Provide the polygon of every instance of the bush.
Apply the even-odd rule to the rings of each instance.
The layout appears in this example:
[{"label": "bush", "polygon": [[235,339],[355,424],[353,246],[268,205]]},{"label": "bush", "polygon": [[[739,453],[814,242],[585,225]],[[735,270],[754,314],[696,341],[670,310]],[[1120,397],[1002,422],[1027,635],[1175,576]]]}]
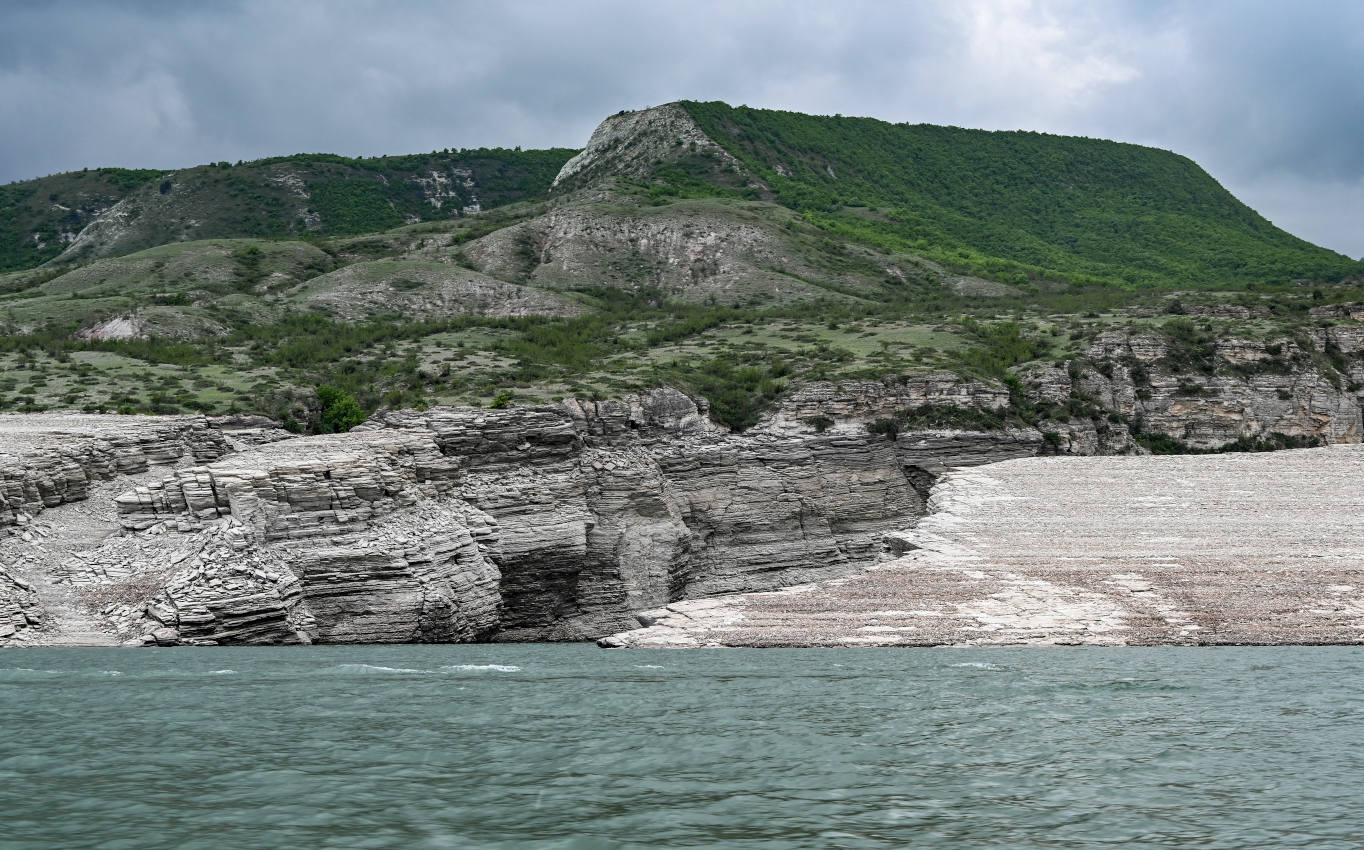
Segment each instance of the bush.
[{"label": "bush", "polygon": [[874,435],[882,435],[893,442],[898,437],[899,431],[899,426],[894,420],[882,418],[874,421],[867,426],[868,432]]},{"label": "bush", "polygon": [[806,424],[810,425],[817,433],[822,433],[834,424],[834,420],[828,416],[819,415],[805,420]]},{"label": "bush", "polygon": [[342,433],[361,423],[367,418],[367,414],[353,396],[333,386],[324,385],[317,388],[317,394],[320,404],[320,414],[317,433]]}]

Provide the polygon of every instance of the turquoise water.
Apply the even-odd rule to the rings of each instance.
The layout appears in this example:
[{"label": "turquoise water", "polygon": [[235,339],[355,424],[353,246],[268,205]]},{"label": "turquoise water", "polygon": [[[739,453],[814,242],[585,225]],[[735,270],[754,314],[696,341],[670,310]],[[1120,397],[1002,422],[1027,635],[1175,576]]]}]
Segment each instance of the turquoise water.
[{"label": "turquoise water", "polygon": [[1364,651],[1346,648],[899,650],[608,652],[579,644],[184,650],[0,650],[0,847],[13,848],[896,848],[1360,848],[1364,841]]}]

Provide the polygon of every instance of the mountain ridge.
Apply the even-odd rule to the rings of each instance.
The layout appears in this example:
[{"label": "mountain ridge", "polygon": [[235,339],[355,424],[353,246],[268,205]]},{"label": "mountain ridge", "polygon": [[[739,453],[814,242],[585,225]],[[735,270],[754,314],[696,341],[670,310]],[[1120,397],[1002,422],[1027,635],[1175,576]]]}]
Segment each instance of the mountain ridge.
[{"label": "mountain ridge", "polygon": [[[0,272],[123,255],[167,243],[212,238],[304,238],[372,232],[421,221],[449,220],[541,194],[573,150],[449,149],[428,154],[359,158],[322,154],[295,154],[233,164],[226,161],[173,170],[92,169],[18,182],[0,186]],[[104,184],[89,190],[87,182]]]}]

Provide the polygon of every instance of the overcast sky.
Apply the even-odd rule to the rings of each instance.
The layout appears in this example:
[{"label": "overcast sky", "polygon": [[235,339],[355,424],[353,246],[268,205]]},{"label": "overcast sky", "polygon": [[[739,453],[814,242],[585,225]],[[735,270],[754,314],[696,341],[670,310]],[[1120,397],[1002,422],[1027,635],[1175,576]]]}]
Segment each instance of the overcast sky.
[{"label": "overcast sky", "polygon": [[0,0],[0,183],[89,166],[171,167],[308,151],[368,155],[478,146],[581,147],[597,122],[612,112],[685,98],[991,129],[1027,129],[1118,139],[1171,149],[1192,157],[1241,198],[1290,232],[1356,257],[1364,256],[1364,2],[1222,0],[854,2],[573,0],[457,2],[453,0],[126,0]]}]

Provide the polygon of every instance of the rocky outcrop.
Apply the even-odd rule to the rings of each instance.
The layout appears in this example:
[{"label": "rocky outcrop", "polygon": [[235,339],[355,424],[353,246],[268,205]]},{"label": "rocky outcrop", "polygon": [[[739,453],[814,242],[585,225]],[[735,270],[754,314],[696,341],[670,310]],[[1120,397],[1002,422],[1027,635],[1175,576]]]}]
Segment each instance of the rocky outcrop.
[{"label": "rocky outcrop", "polygon": [[388,260],[356,263],[311,279],[290,296],[300,307],[323,310],[345,321],[358,321],[380,315],[399,313],[412,319],[429,319],[465,315],[498,316],[526,316],[533,315],[574,316],[584,312],[580,304],[558,295],[509,283],[448,263],[408,260]]},{"label": "rocky outcrop", "polygon": [[1363,505],[1357,482],[1364,469],[1364,448],[1355,445],[1264,454],[1242,453],[1211,456],[1023,459],[952,473],[933,490],[933,513],[908,532],[903,556],[850,578],[758,594],[679,602],[640,614],[641,628],[605,638],[600,644],[613,647],[774,646],[908,646],[1039,644],[1127,645],[1364,644],[1364,567],[1359,560],[1356,518]]},{"label": "rocky outcrop", "polygon": [[1009,407],[1010,399],[1007,389],[1000,383],[965,379],[951,372],[918,376],[889,377],[881,381],[810,382],[795,389],[760,427],[764,430],[785,433],[805,433],[824,419],[828,429],[864,433],[866,424],[878,419],[892,418],[906,411],[925,405],[938,405],[971,410],[1003,411]]},{"label": "rocky outcrop", "polygon": [[[624,208],[618,205],[567,205],[525,222],[503,228],[466,245],[466,256],[487,274],[551,289],[573,289],[586,281],[627,289],[647,286],[692,301],[743,302],[757,295],[783,300],[824,299],[845,297],[809,280],[825,281],[835,289],[867,288],[867,276],[814,268],[787,230],[769,217],[752,216],[736,205],[683,203],[664,207]],[[921,275],[917,268],[893,266],[901,277]]]},{"label": "rocky outcrop", "polygon": [[[1075,399],[1093,401],[1102,429],[1111,414],[1130,431],[1163,436],[1194,449],[1215,449],[1240,441],[1264,440],[1278,434],[1311,444],[1358,443],[1364,430],[1360,389],[1364,367],[1354,355],[1364,347],[1364,333],[1354,326],[1316,328],[1311,335],[1273,340],[1222,339],[1206,348],[1203,369],[1172,361],[1170,341],[1160,335],[1111,333],[1100,336],[1091,346],[1085,359],[1058,367],[1033,367],[1023,371],[1024,382],[1035,397],[1061,406]],[[1080,454],[1109,453],[1121,443],[1110,439],[1109,451],[1077,450]],[[1086,427],[1071,429],[1071,440],[1082,439]]]},{"label": "rocky outcrop", "polygon": [[792,436],[821,430],[858,433],[874,420],[903,418],[922,406],[996,412],[999,429],[980,432],[967,440],[967,455],[982,447],[989,458],[1000,459],[991,442],[1032,445],[1041,453],[1107,455],[1139,452],[1156,437],[1181,450],[1210,451],[1237,444],[1318,445],[1361,442],[1364,429],[1364,327],[1348,324],[1312,328],[1299,336],[1265,340],[1231,338],[1204,342],[1196,363],[1179,360],[1189,353],[1173,351],[1170,340],[1162,334],[1111,332],[1094,339],[1083,357],[1052,363],[1032,363],[1020,368],[1017,399],[1002,383],[946,374],[843,383],[817,382],[798,387],[759,429]]},{"label": "rocky outcrop", "polygon": [[180,468],[162,480],[126,492],[114,500],[125,532],[64,565],[58,581],[93,597],[124,638],[150,643],[265,643],[464,641],[485,639],[497,624],[499,572],[486,555],[497,544],[497,524],[464,502],[439,498],[448,488],[450,468],[430,437],[401,431],[376,431],[362,434],[304,438],[237,454],[221,464]]},{"label": "rocky outcrop", "polygon": [[46,508],[85,499],[92,482],[145,471],[152,466],[172,464],[186,457],[201,461],[216,459],[231,450],[222,431],[211,426],[207,419],[197,416],[149,418],[132,416],[48,414],[0,415],[0,527],[22,525]]},{"label": "rocky outcrop", "polygon": [[14,639],[21,631],[26,631],[42,623],[42,608],[32,583],[0,567],[0,641],[8,641]]},{"label": "rocky outcrop", "polygon": [[645,177],[652,173],[660,162],[672,162],[682,153],[704,152],[735,173],[743,171],[738,161],[704,133],[684,108],[674,103],[637,111],[623,111],[606,119],[596,128],[583,151],[567,161],[554,180],[553,187],[559,190],[581,186],[601,177]]},{"label": "rocky outcrop", "polygon": [[[97,546],[104,537],[118,530],[111,496],[138,479],[155,478],[180,465],[209,461],[250,445],[261,445],[291,436],[263,417],[156,417],[59,414],[0,416],[0,505],[0,640],[18,643],[98,643],[112,640],[104,628],[92,620],[86,606],[70,585],[59,587],[74,554]],[[128,579],[132,571],[124,570],[118,577]]]},{"label": "rocky outcrop", "polygon": [[[860,430],[791,435],[776,427],[736,436],[711,423],[701,406],[675,390],[662,389],[623,400],[492,411],[445,409],[386,413],[350,434],[296,438],[263,445],[233,437],[233,452],[210,464],[187,462],[112,498],[121,530],[42,568],[55,587],[86,605],[120,639],[140,643],[269,643],[567,639],[593,638],[631,626],[633,612],[685,598],[763,590],[846,575],[881,556],[887,534],[921,513],[932,463],[960,459],[972,439],[946,432],[903,445]],[[1035,441],[1000,446],[1007,453],[1032,450]]]},{"label": "rocky outcrop", "polygon": [[561,407],[496,411],[445,409],[385,414],[352,434],[300,438],[205,466],[188,467],[116,499],[125,534],[107,541],[70,580],[80,587],[127,580],[135,564],[176,564],[151,605],[108,612],[128,638],[157,643],[156,628],[174,628],[182,642],[280,642],[480,639],[493,634],[503,640],[592,638],[630,625],[632,612],[680,598],[765,589],[843,575],[879,557],[883,534],[924,510],[919,492],[901,464],[896,444],[868,434],[833,434],[793,439],[770,434],[731,436],[710,423],[692,401],[676,391],[660,390],[620,402],[570,402]]},{"label": "rocky outcrop", "polygon": [[[1331,443],[1360,441],[1359,403],[1336,366],[1352,369],[1364,339],[1347,325],[1285,342],[1222,341],[1207,373],[1179,369],[1164,338],[1136,335],[1101,337],[1080,361],[1025,368],[1015,386],[946,374],[798,387],[773,414],[745,434],[731,433],[709,421],[704,405],[668,388],[613,401],[571,400],[554,407],[385,412],[349,434],[277,439],[279,432],[263,422],[135,419],[138,433],[109,430],[63,455],[60,428],[35,437],[46,446],[24,480],[55,505],[82,495],[76,475],[54,475],[52,458],[67,457],[87,478],[166,461],[173,466],[107,495],[119,532],[0,577],[0,622],[27,623],[61,598],[78,599],[107,632],[137,644],[587,639],[630,629],[638,612],[729,594],[770,592],[795,585],[842,580],[878,562],[923,548],[911,530],[939,478],[949,470],[1035,455],[1135,453],[1155,433],[1197,449],[1277,434]],[[923,410],[957,412],[973,426],[869,430],[867,425]]]}]

